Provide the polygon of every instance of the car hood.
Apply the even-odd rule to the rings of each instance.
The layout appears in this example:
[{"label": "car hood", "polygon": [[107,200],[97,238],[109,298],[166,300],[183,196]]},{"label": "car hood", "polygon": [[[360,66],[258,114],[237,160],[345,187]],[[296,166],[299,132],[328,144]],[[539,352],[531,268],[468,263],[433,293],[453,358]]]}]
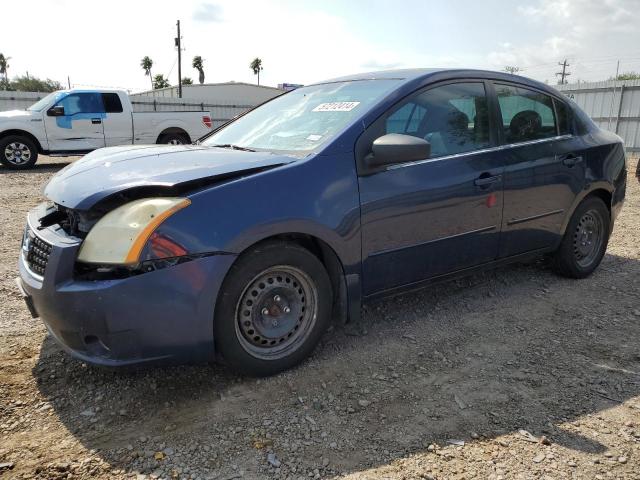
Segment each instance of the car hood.
[{"label": "car hood", "polygon": [[40,116],[40,112],[33,112],[25,110],[12,110],[10,111],[4,111],[0,112],[0,121],[5,120],[13,120],[21,118],[25,118],[35,116]]},{"label": "car hood", "polygon": [[72,209],[88,210],[98,202],[114,194],[143,187],[165,187],[169,191],[175,191],[173,187],[194,183],[200,185],[217,182],[223,179],[232,179],[295,161],[295,158],[266,152],[250,152],[195,145],[186,146],[134,146],[112,147],[97,150],[64,168],[54,176],[45,188],[45,196],[56,203]]}]

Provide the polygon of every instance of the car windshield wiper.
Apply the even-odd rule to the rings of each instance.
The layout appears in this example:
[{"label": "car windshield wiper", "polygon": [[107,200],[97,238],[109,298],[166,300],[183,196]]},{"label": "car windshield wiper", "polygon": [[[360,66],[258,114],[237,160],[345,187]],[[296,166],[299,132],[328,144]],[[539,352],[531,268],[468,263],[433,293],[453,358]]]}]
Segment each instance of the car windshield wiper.
[{"label": "car windshield wiper", "polygon": [[256,150],[232,144],[220,144],[216,145],[212,145],[213,147],[222,148],[227,148],[235,150],[251,152],[255,152]]}]

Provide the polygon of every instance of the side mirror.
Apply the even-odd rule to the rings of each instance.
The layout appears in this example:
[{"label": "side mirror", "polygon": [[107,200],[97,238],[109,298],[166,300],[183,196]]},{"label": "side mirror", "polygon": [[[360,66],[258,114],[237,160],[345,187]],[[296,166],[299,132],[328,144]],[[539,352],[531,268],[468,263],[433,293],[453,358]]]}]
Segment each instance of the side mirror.
[{"label": "side mirror", "polygon": [[60,105],[55,105],[48,110],[47,113],[48,116],[55,117],[65,116],[65,111],[64,106]]},{"label": "side mirror", "polygon": [[427,159],[431,154],[431,146],[429,142],[421,138],[407,135],[392,133],[379,137],[373,142],[372,151],[365,159],[368,166],[374,168],[388,165],[408,162]]}]

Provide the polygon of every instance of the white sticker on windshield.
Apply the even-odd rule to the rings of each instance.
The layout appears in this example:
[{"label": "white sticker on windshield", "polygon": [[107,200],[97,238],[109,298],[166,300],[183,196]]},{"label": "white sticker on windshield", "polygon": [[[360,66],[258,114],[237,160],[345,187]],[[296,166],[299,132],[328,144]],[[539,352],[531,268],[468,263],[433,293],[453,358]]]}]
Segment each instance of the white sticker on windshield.
[{"label": "white sticker on windshield", "polygon": [[310,134],[310,135],[306,137],[307,140],[315,142],[316,141],[320,140],[322,137],[322,135],[314,134]]},{"label": "white sticker on windshield", "polygon": [[330,103],[323,103],[319,105],[312,110],[315,112],[348,112],[352,110],[361,103],[359,102],[332,102]]}]

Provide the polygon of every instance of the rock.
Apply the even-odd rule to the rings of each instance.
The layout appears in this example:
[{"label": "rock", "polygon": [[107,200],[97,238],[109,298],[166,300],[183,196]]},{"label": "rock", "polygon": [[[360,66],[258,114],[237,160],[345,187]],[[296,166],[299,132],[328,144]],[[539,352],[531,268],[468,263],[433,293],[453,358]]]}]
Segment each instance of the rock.
[{"label": "rock", "polygon": [[281,466],[281,462],[278,460],[275,454],[276,453],[269,453],[267,456],[267,462],[272,466],[276,468],[280,467]]},{"label": "rock", "polygon": [[545,436],[544,435],[540,437],[539,442],[540,444],[548,446],[552,444],[551,443],[549,439]]},{"label": "rock", "polygon": [[83,416],[86,417],[91,417],[95,415],[95,413],[93,409],[91,408],[89,408],[85,410],[79,413]]},{"label": "rock", "polygon": [[449,439],[448,438],[447,443],[457,446],[464,446],[465,444],[466,443],[462,440],[458,439]]},{"label": "rock", "polygon": [[173,449],[169,447],[166,447],[162,452],[167,456],[175,455],[173,454],[175,453]]},{"label": "rock", "polygon": [[538,454],[531,460],[535,463],[541,463],[546,458],[545,454],[541,452],[541,453]]},{"label": "rock", "polygon": [[618,462],[622,464],[626,464],[628,460],[629,459],[625,456],[622,456],[618,457]]},{"label": "rock", "polygon": [[370,404],[371,403],[367,400],[362,399],[358,401],[358,405],[361,407],[365,408],[369,406]]},{"label": "rock", "polygon": [[10,470],[14,468],[14,463],[12,462],[3,462],[5,463],[0,463],[0,471],[5,470]]}]

